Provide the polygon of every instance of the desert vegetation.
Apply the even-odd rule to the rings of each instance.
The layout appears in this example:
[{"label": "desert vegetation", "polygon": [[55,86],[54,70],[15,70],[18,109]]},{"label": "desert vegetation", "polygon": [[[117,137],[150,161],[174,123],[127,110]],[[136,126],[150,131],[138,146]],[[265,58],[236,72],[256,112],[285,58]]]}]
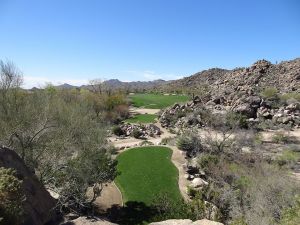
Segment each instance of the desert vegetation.
[{"label": "desert vegetation", "polygon": [[[116,173],[115,162],[110,156],[110,147],[106,141],[106,127],[118,120],[122,120],[127,110],[123,95],[115,93],[111,95],[89,91],[67,90],[59,90],[50,85],[41,90],[26,91],[20,88],[22,81],[22,74],[13,63],[0,61],[0,100],[1,104],[0,123],[0,143],[16,151],[20,157],[46,187],[59,195],[57,202],[57,209],[64,213],[72,211],[82,213],[91,209],[92,203],[101,192],[103,183],[113,180]],[[89,186],[93,186],[94,197],[89,200],[85,194]],[[18,188],[16,180],[14,188]],[[6,179],[8,175],[0,178]]]},{"label": "desert vegetation", "polygon": [[[297,224],[299,220],[299,140],[290,133],[297,133],[299,125],[299,94],[296,90],[283,92],[278,86],[255,87],[226,96],[234,82],[226,81],[226,88],[221,85],[216,94],[213,86],[203,83],[192,89],[184,87],[178,90],[172,88],[177,82],[171,84],[162,91],[157,89],[144,93],[129,94],[129,90],[117,89],[100,80],[93,80],[87,87],[66,89],[48,85],[41,89],[25,90],[21,88],[22,74],[12,62],[0,62],[0,144],[14,150],[42,185],[46,189],[55,197],[54,211],[63,217],[72,214],[97,218],[103,216],[119,224],[141,224],[170,219],[186,219],[197,220],[205,218],[221,222],[226,225],[289,224]],[[24,203],[28,201],[23,191],[24,180],[15,169],[0,168],[0,224],[20,224],[25,216]],[[104,211],[99,210],[98,200],[102,198],[109,185],[119,191],[124,205],[108,205]],[[273,67],[266,61],[258,61],[249,71],[255,75]],[[201,73],[205,77],[209,77],[213,71],[224,77],[241,69],[232,71],[222,70],[212,70]],[[178,94],[162,94],[169,88]],[[143,109],[145,113],[140,113],[136,108]]]}]

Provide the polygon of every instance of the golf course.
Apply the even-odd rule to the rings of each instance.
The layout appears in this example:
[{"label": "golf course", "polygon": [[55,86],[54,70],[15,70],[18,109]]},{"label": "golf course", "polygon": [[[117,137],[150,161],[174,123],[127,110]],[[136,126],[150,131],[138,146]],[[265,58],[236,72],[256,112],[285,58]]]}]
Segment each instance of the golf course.
[{"label": "golf course", "polygon": [[147,205],[151,204],[155,197],[162,193],[167,193],[175,200],[179,200],[182,198],[178,187],[178,171],[174,164],[171,161],[172,150],[166,147],[156,146],[150,146],[146,147],[138,147],[127,150],[119,155],[117,159],[118,161],[118,169],[119,175],[115,181],[121,192],[123,197],[123,202],[125,203],[129,201],[143,202]]},{"label": "golf course", "polygon": [[141,93],[137,93],[139,94],[134,94],[129,97],[134,107],[140,107],[152,109],[162,109],[172,105],[175,103],[185,102],[189,100],[189,97],[185,95],[169,95],[155,94]]}]

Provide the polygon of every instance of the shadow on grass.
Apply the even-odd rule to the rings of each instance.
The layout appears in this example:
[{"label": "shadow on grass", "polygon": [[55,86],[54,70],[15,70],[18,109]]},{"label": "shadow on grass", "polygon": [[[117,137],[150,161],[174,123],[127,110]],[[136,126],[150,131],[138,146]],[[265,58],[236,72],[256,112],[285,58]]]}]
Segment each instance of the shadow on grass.
[{"label": "shadow on grass", "polygon": [[154,208],[147,206],[144,202],[128,201],[123,207],[116,205],[112,206],[111,208],[107,210],[107,215],[110,221],[122,225],[135,225],[146,224],[146,222],[150,222],[151,218],[156,215],[156,211]]}]

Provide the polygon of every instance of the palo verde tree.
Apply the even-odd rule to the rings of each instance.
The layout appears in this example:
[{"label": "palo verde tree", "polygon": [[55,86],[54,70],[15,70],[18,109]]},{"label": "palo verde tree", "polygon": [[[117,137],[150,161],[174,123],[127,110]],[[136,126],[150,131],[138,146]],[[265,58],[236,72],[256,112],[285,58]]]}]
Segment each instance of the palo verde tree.
[{"label": "palo verde tree", "polygon": [[[94,112],[93,107],[79,91],[73,90],[59,90],[49,84],[45,89],[39,90],[29,91],[21,89],[22,80],[22,76],[18,69],[11,63],[5,63],[1,61],[0,66],[0,144],[7,146],[15,150],[25,162],[28,167],[34,171],[42,183],[59,194],[58,207],[64,211],[72,210],[81,213],[86,212],[91,206],[96,197],[101,194],[102,187],[103,183],[111,181],[115,175],[115,163],[111,158],[109,151],[109,146],[106,141],[106,121],[104,121],[102,116],[97,117]],[[92,187],[92,199],[86,198],[86,193],[89,187]]]}]

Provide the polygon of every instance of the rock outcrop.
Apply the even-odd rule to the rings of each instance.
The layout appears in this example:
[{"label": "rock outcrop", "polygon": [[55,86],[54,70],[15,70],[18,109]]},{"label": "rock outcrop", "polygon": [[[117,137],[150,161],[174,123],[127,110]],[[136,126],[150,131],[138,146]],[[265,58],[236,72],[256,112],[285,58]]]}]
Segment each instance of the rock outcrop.
[{"label": "rock outcrop", "polygon": [[109,221],[104,220],[95,218],[96,219],[88,219],[85,217],[79,217],[75,219],[67,222],[61,225],[117,225],[117,224],[109,222]]},{"label": "rock outcrop", "polygon": [[22,188],[26,197],[26,199],[23,204],[24,211],[26,216],[23,225],[42,225],[49,221],[53,219],[52,209],[53,209],[55,205],[55,201],[50,195],[34,174],[26,167],[23,161],[14,151],[4,147],[0,147],[0,167],[8,168],[12,168],[16,170],[17,176],[22,182]]},{"label": "rock outcrop", "polygon": [[132,124],[126,123],[121,125],[120,126],[120,127],[124,135],[122,136],[134,136],[134,132],[137,131],[139,132],[139,138],[145,138],[153,137],[161,135],[161,131],[160,128],[153,124],[148,124],[144,125]]},{"label": "rock outcrop", "polygon": [[163,86],[166,89],[174,90],[179,87],[182,88],[187,88],[191,91],[207,86],[207,90],[203,90],[208,94],[206,95],[214,98],[217,96],[223,96],[230,97],[230,95],[234,96],[238,92],[249,92],[256,91],[253,89],[268,87],[276,87],[281,92],[299,91],[300,85],[300,58],[288,61],[284,61],[278,64],[273,64],[266,60],[260,60],[256,62],[249,67],[238,68],[231,70],[227,70],[216,68],[205,70],[185,78],[173,81]]},{"label": "rock outcrop", "polygon": [[178,220],[168,220],[160,222],[151,223],[148,225],[224,225],[221,223],[205,219],[199,220],[193,222],[192,220],[186,219],[180,219]]},{"label": "rock outcrop", "polygon": [[[198,100],[182,105],[176,104],[165,111],[160,117],[160,121],[164,127],[176,127],[181,128],[194,126],[199,127],[205,125],[199,116],[189,116],[187,112],[193,112],[200,107],[209,108],[215,111],[221,111],[228,110],[245,115],[251,124],[259,123],[265,120],[270,120],[276,124],[287,124],[296,127],[300,127],[300,112],[299,107],[300,85],[300,58],[294,60],[282,62],[278,64],[273,64],[265,60],[259,60],[249,67],[230,70],[214,69],[206,70],[191,76],[171,82],[164,89],[173,91],[177,88],[187,88],[189,92],[202,93],[201,98],[193,97]],[[277,99],[263,97],[262,92],[268,88],[272,88],[277,91]],[[290,98],[295,102],[283,102],[278,98],[288,94],[297,95],[297,99]],[[172,124],[171,118],[175,116],[175,123]]]}]

